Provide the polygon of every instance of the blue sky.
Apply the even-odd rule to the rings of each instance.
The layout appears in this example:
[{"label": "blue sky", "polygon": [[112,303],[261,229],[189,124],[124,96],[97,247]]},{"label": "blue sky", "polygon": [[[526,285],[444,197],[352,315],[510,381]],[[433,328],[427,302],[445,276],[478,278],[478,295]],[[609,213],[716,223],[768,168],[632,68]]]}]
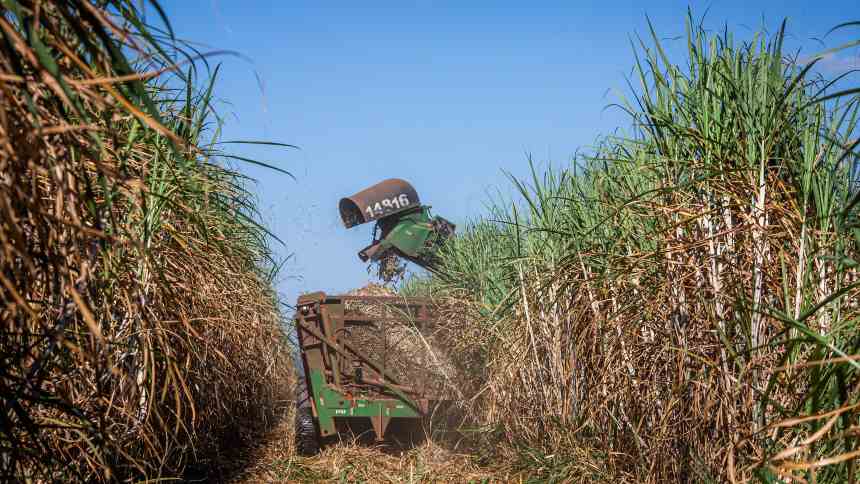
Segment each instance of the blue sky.
[{"label": "blue sky", "polygon": [[[626,92],[626,77],[634,60],[629,39],[648,33],[646,13],[672,53],[683,54],[683,32],[687,6],[711,29],[729,28],[739,39],[747,38],[761,26],[775,32],[783,18],[788,18],[788,46],[806,56],[824,48],[817,40],[836,24],[860,18],[857,0],[807,1],[724,1],[720,2],[642,1],[495,2],[433,1],[360,2],[290,1],[178,0],[162,1],[178,37],[199,43],[202,50],[234,50],[244,58],[224,56],[211,59],[223,62],[217,93],[225,120],[224,139],[263,139],[299,145],[298,151],[237,145],[235,153],[266,160],[294,173],[296,180],[251,166],[241,168],[259,181],[255,187],[266,224],[287,246],[274,246],[280,258],[291,254],[277,286],[285,301],[291,304],[299,293],[320,290],[334,293],[362,286],[370,277],[355,253],[370,242],[371,226],[344,229],[337,215],[337,200],[388,177],[407,178],[436,213],[462,225],[468,218],[480,215],[490,192],[507,189],[504,171],[520,177],[528,174],[527,155],[542,163],[566,164],[577,150],[586,150],[598,137],[628,123],[618,110],[604,108]],[[833,74],[860,65],[855,50],[826,58],[821,69]],[[826,37],[826,46],[836,46],[856,30]]]}]

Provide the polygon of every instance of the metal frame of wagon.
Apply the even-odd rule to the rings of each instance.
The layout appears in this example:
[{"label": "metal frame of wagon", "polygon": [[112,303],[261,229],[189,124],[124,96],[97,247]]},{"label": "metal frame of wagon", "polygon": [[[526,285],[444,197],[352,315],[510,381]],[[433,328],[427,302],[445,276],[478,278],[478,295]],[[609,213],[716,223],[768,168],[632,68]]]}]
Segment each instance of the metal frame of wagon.
[{"label": "metal frame of wagon", "polygon": [[[436,396],[427,395],[425,389],[401,382],[376,359],[366,354],[340,335],[351,327],[389,321],[410,321],[420,325],[434,320],[431,299],[382,296],[327,295],[321,291],[301,296],[298,301],[295,322],[303,369],[314,417],[318,425],[319,436],[323,438],[337,434],[335,419],[369,418],[377,440],[382,440],[392,419],[418,419],[424,417],[437,400]],[[379,317],[345,309],[350,302],[368,306],[384,307],[389,312],[397,310],[403,317]]]}]

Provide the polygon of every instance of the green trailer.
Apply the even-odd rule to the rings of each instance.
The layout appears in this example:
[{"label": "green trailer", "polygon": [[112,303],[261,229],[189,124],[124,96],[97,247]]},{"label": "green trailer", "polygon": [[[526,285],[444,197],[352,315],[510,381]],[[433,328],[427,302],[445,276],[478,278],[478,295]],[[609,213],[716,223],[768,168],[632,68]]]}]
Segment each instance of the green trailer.
[{"label": "green trailer", "polygon": [[348,428],[355,428],[355,423],[369,427],[377,441],[383,441],[390,427],[416,427],[442,399],[436,394],[441,388],[440,383],[421,360],[391,353],[403,343],[404,331],[420,331],[435,321],[435,310],[430,301],[422,298],[342,295],[330,296],[321,291],[301,296],[298,300],[295,321],[301,363],[296,416],[296,442],[299,453],[306,455],[316,454],[323,443]]}]

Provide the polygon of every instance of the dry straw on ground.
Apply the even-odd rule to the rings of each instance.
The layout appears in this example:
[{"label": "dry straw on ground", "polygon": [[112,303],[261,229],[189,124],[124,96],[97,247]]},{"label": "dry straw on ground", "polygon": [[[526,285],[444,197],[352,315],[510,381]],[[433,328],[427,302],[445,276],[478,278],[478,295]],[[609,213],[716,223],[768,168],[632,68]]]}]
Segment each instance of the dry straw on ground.
[{"label": "dry straw on ground", "polygon": [[235,483],[329,482],[408,483],[518,482],[513,473],[508,474],[492,471],[478,465],[475,456],[453,450],[446,444],[430,440],[414,448],[394,449],[357,442],[348,437],[325,448],[320,455],[312,457],[301,457],[296,454],[292,444],[292,426],[289,419],[285,419],[246,459],[246,469],[235,477]]}]

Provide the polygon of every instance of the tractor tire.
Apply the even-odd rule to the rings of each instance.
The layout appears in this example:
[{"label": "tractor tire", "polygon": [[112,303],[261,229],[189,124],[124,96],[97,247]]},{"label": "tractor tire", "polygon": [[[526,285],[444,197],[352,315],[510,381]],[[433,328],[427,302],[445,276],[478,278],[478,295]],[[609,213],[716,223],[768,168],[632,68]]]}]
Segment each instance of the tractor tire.
[{"label": "tractor tire", "polygon": [[294,435],[295,443],[298,454],[305,456],[309,456],[316,455],[320,450],[320,441],[318,432],[311,405],[311,395],[305,378],[300,376],[297,381],[295,388],[296,398],[295,431]]},{"label": "tractor tire", "polygon": [[295,443],[298,454],[304,456],[312,456],[318,454],[320,450],[320,444],[315,421],[310,407],[301,407],[296,409],[295,424]]}]

